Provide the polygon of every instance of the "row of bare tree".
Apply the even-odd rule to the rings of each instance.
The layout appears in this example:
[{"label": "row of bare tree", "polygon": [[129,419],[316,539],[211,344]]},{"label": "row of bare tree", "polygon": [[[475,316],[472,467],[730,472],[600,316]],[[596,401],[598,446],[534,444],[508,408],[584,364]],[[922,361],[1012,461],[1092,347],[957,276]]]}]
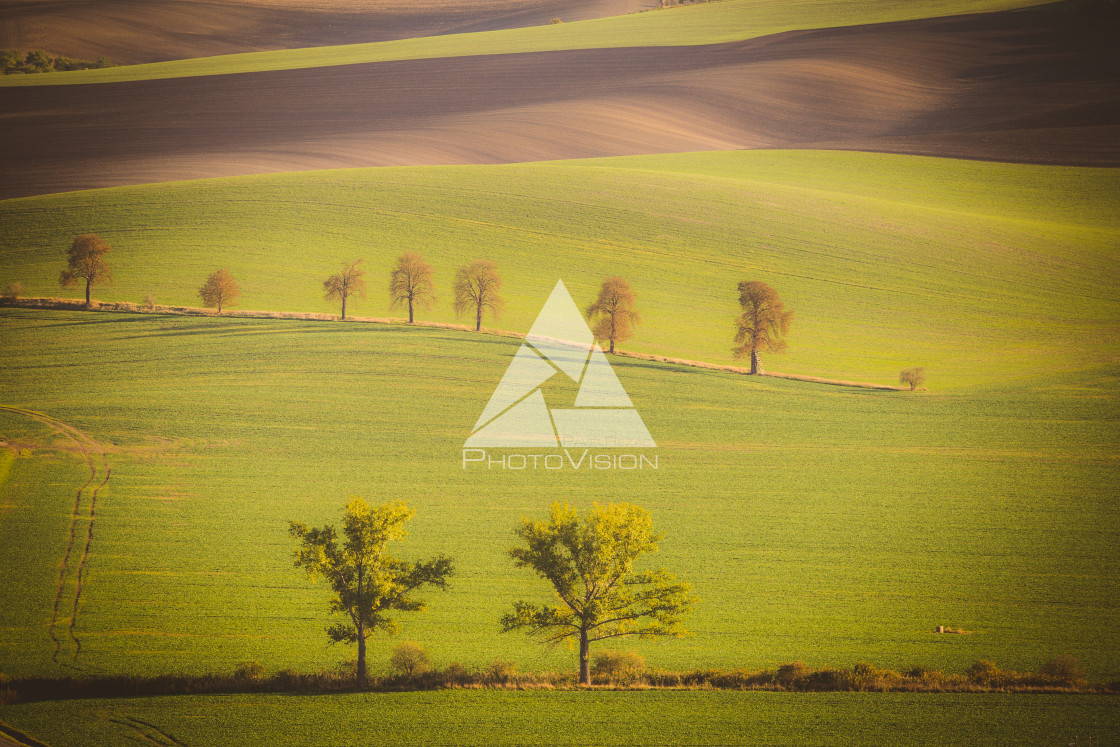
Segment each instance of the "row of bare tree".
[{"label": "row of bare tree", "polygon": [[[779,352],[785,349],[793,312],[786,310],[776,291],[763,281],[743,281],[738,284],[741,313],[736,322],[733,352],[736,359],[749,357],[751,374],[762,373],[760,352]],[[616,344],[632,338],[634,325],[639,322],[635,296],[628,282],[620,277],[610,277],[603,281],[597,299],[584,310],[596,339],[609,342],[609,353],[615,353]],[[485,312],[496,318],[505,303],[500,293],[502,279],[494,262],[480,259],[458,267],[452,286],[454,310],[459,317],[469,312],[474,316],[475,330],[479,332]],[[430,309],[436,302],[432,266],[414,251],[400,255],[390,273],[389,292],[392,309],[407,307],[409,324],[415,322],[415,308]],[[97,283],[112,283],[112,276],[105,256],[112,248],[96,234],[83,234],[75,238],[67,254],[67,266],[60,274],[60,283],[64,288],[84,280],[86,304],[90,304],[92,286]],[[347,300],[354,295],[365,298],[366,285],[360,258],[345,264],[340,272],[329,277],[323,283],[325,299],[341,301],[341,319],[346,320]],[[198,292],[205,305],[221,313],[223,307],[235,305],[241,291],[237,282],[227,270],[219,269],[210,275]],[[898,380],[913,391],[925,381],[924,367],[903,369]],[[15,295],[20,290],[9,290],[5,295]]]},{"label": "row of bare tree", "polygon": [[[738,285],[742,313],[737,320],[734,353],[736,358],[750,356],[752,373],[761,372],[759,353],[765,351],[779,352],[785,348],[792,312],[786,311],[776,291],[762,281],[743,281]],[[596,339],[609,343],[609,353],[615,353],[616,344],[632,338],[634,325],[639,322],[635,296],[628,282],[621,277],[610,277],[603,281],[597,299],[584,310]],[[458,267],[452,286],[453,306],[457,315],[472,313],[476,331],[480,330],[484,315],[497,316],[505,303],[500,293],[502,279],[496,264],[490,260],[480,259]],[[416,308],[429,309],[436,303],[433,267],[415,252],[406,252],[399,257],[388,278],[391,309],[408,308],[408,323],[414,323]],[[59,277],[63,288],[84,280],[87,306],[91,299],[91,288],[97,283],[112,283],[112,276],[105,256],[112,248],[95,233],[77,236],[68,251],[68,264]],[[324,298],[341,302],[341,318],[345,321],[348,301],[353,295],[363,299],[366,293],[365,270],[361,267],[362,259],[356,259],[345,264],[339,273],[330,276],[323,282]],[[238,283],[229,271],[223,268],[212,273],[198,292],[206,307],[218,310],[235,305],[241,293]]]}]

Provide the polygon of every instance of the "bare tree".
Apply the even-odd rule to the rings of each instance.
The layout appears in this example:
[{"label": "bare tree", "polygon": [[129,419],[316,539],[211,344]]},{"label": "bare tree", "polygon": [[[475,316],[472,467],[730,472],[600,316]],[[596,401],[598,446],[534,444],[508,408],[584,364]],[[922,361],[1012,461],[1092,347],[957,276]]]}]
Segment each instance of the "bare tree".
[{"label": "bare tree", "polygon": [[915,367],[901,370],[899,377],[900,383],[908,386],[912,392],[925,381],[925,371],[924,367]]},{"label": "bare tree", "polygon": [[60,285],[65,288],[69,287],[79,280],[85,280],[85,300],[87,307],[91,302],[91,287],[97,283],[111,284],[113,280],[109,267],[103,256],[112,250],[110,245],[95,234],[83,234],[76,237],[67,252],[68,267],[60,273]]},{"label": "bare tree", "polygon": [[502,283],[496,264],[488,260],[477,260],[468,265],[463,265],[458,270],[453,284],[454,306],[457,316],[468,310],[475,311],[476,331],[480,330],[484,311],[489,310],[496,317],[504,304],[504,300],[498,293]]},{"label": "bare tree", "polygon": [[347,300],[350,296],[356,294],[361,298],[365,298],[365,290],[364,271],[357,266],[363,261],[358,259],[344,265],[342,272],[328,277],[323,284],[325,300],[341,300],[342,305],[341,312],[341,319],[345,321]]},{"label": "bare tree", "polygon": [[738,285],[743,312],[737,320],[737,331],[734,339],[736,346],[732,349],[736,360],[749,354],[751,362],[751,374],[761,373],[759,351],[780,352],[788,346],[784,338],[788,333],[793,313],[785,309],[774,288],[760,281],[742,281]]},{"label": "bare tree", "polygon": [[211,308],[217,307],[217,312],[220,316],[223,306],[235,306],[240,294],[239,286],[231,274],[226,269],[219,269],[210,275],[205,283],[198,292],[206,307]]},{"label": "bare tree", "polygon": [[397,267],[390,272],[390,286],[391,308],[395,309],[407,304],[410,324],[414,322],[414,304],[428,310],[435,302],[432,266],[418,254],[413,252],[406,252],[397,259]]},{"label": "bare tree", "polygon": [[619,277],[610,277],[603,281],[597,300],[587,307],[585,314],[590,322],[596,317],[592,331],[597,340],[609,340],[609,353],[614,353],[616,342],[622,342],[633,336],[633,325],[639,321],[639,316],[634,308],[635,298],[631,288],[627,281]]}]

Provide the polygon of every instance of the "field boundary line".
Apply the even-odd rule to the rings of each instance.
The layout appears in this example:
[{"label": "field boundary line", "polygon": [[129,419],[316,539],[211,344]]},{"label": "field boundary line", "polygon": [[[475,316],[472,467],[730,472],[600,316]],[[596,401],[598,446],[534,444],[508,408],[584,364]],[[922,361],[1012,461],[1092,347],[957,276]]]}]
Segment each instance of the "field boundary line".
[{"label": "field boundary line", "polygon": [[[245,310],[226,310],[220,315],[209,309],[193,307],[153,305],[149,306],[127,302],[97,302],[87,307],[83,301],[68,299],[29,297],[25,298],[0,300],[0,305],[14,308],[128,313],[157,315],[198,316],[217,318],[243,318],[312,321],[342,321],[338,315],[323,313]],[[743,375],[751,375],[748,368],[658,355],[616,350],[615,355],[640,360],[673,364]],[[766,372],[753,375],[834,386],[886,391],[909,391],[907,387],[774,372]],[[348,316],[345,322],[379,324],[444,329],[456,331],[475,332],[471,325],[420,320],[409,324],[404,318],[361,316]],[[483,327],[479,332],[487,335],[524,339],[526,334],[508,330]]]}]

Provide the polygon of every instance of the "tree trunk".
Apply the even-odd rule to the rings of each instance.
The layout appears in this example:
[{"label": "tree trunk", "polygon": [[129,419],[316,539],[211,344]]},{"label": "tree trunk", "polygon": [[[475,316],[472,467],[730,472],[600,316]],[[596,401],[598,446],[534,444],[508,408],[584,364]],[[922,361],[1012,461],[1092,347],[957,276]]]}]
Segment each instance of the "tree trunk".
[{"label": "tree trunk", "polygon": [[85,299],[85,303],[87,307],[91,304],[91,281],[87,279],[86,282]]},{"label": "tree trunk", "polygon": [[615,340],[613,338],[610,340],[609,353],[614,355],[615,351]]},{"label": "tree trunk", "polygon": [[410,295],[408,303],[409,313],[409,322],[411,325],[414,321],[413,299]]},{"label": "tree trunk", "polygon": [[585,629],[581,629],[580,634],[580,684],[585,685],[591,685],[589,665],[589,648],[588,631]]},{"label": "tree trunk", "polygon": [[478,304],[476,312],[476,331],[480,331],[481,327],[482,311],[482,304]]},{"label": "tree trunk", "polygon": [[357,672],[357,685],[364,688],[367,684],[366,655],[366,644],[363,626],[358,626],[358,649]]},{"label": "tree trunk", "polygon": [[344,294],[342,297],[342,310],[341,319],[344,320],[346,319],[346,300],[347,300]]},{"label": "tree trunk", "polygon": [[761,362],[756,349],[752,349],[751,354],[751,367],[750,374],[758,374],[762,373],[761,366]]}]

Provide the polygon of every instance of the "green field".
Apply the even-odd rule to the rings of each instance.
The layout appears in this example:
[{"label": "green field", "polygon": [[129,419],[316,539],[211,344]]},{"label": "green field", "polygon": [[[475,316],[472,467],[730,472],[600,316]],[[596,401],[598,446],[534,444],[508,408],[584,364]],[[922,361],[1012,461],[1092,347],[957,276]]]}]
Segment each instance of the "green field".
[{"label": "green field", "polygon": [[482,256],[497,261],[504,277],[507,308],[495,326],[525,332],[557,278],[563,278],[578,304],[590,303],[602,278],[617,274],[631,281],[645,320],[625,349],[729,364],[737,281],[756,278],[772,284],[795,314],[790,350],[765,360],[769,368],[793,373],[891,384],[904,366],[923,365],[933,389],[994,384],[1019,376],[1076,371],[1120,361],[1120,221],[1116,214],[1120,175],[1116,170],[1015,165],[860,153],[749,151],[651,156],[521,165],[387,168],[262,176],[121,188],[0,202],[0,287],[19,280],[29,296],[82,295],[81,288],[61,292],[56,281],[72,236],[92,230],[110,241],[115,286],[94,290],[99,299],[139,302],[150,292],[160,304],[199,305],[197,290],[211,271],[224,266],[241,282],[243,309],[338,312],[322,298],[322,280],[349,258],[365,257],[371,294],[350,306],[352,315],[388,316],[387,275],[396,255],[417,250],[435,265],[440,304],[419,318],[453,322],[449,288],[456,266]]},{"label": "green field", "polygon": [[[0,308],[0,404],[46,415],[78,429],[102,447],[113,477],[100,492],[72,637],[68,633],[79,551],[59,574],[72,525],[81,547],[89,517],[70,515],[89,468],[74,442],[29,415],[0,409],[0,671],[9,674],[224,672],[253,659],[270,671],[330,669],[354,651],[326,644],[328,590],[292,567],[287,521],[336,522],[348,496],[407,501],[417,512],[398,554],[411,559],[445,551],[458,561],[451,590],[428,594],[429,611],[403,618],[401,637],[424,644],[437,666],[512,660],[524,671],[573,671],[576,654],[498,632],[498,619],[517,598],[548,599],[547,589],[505,556],[520,518],[543,515],[551,502],[637,501],[666,535],[655,561],[689,581],[702,601],[688,622],[693,638],[628,642],[656,669],[768,668],[799,659],[815,666],[931,667],[957,673],[981,658],[1026,671],[1065,651],[1078,657],[1098,683],[1120,679],[1120,518],[1115,510],[1120,463],[1120,221],[1115,212],[1120,176],[1115,170],[1025,166],[871,154],[759,151],[688,154],[501,166],[397,168],[263,176],[99,190],[0,202],[0,287],[19,280],[28,295],[55,296],[65,249],[76,233],[95,231],[111,242],[114,286],[95,289],[95,299],[194,305],[206,274],[224,265],[241,281],[244,309],[329,312],[321,281],[348,258],[365,257],[371,292],[350,313],[387,316],[387,273],[396,255],[414,249],[434,263],[441,303],[420,318],[454,322],[448,299],[454,268],[479,256],[499,262],[508,304],[496,327],[525,333],[559,277],[584,306],[607,274],[627,277],[644,317],[628,350],[729,364],[736,281],[757,278],[773,285],[796,315],[788,353],[764,356],[769,369],[894,384],[900,367],[926,365],[929,391],[911,393],[836,387],[623,358],[611,362],[657,443],[658,470],[529,472],[461,468],[461,446],[520,343],[512,338],[401,325]],[[403,729],[426,739],[476,743],[556,742],[572,717],[594,724],[617,743],[1048,743],[1116,732],[1114,697],[714,693],[453,693],[143,699],[4,706],[0,719],[51,743],[116,742],[155,727],[189,743],[222,743],[251,732],[259,742],[338,743],[369,732],[392,744]],[[395,640],[371,641],[371,669],[384,673]],[[553,405],[573,396],[572,387],[548,387]],[[937,624],[970,630],[970,635],[935,635]]]},{"label": "green field", "polygon": [[[326,645],[326,588],[312,585],[291,565],[287,520],[336,521],[347,495],[406,500],[418,511],[402,554],[412,558],[443,550],[457,558],[459,571],[451,591],[431,594],[428,613],[406,617],[401,635],[429,647],[435,663],[484,666],[496,658],[514,659],[524,671],[574,667],[573,652],[541,648],[522,636],[498,635],[498,618],[514,599],[548,592],[504,556],[517,521],[561,498],[579,506],[625,498],[646,506],[667,535],[657,560],[690,581],[703,601],[690,621],[692,639],[634,644],[655,668],[768,667],[799,658],[815,665],[930,666],[958,672],[982,657],[1025,671],[1066,650],[1081,658],[1097,681],[1120,677],[1116,494],[1117,366],[942,393],[875,392],[744,376],[622,359],[615,367],[658,444],[659,470],[502,472],[460,468],[460,446],[518,344],[512,339],[402,326],[8,310],[0,315],[4,352],[0,382],[5,402],[52,415],[108,445],[113,478],[98,500],[94,542],[75,631],[83,653],[64,640],[58,665],[47,631],[81,460],[56,450],[46,427],[0,412],[0,433],[28,446],[12,466],[0,496],[0,585],[7,597],[0,616],[0,653],[6,673],[129,672],[226,672],[243,660],[258,660],[270,670],[329,668],[353,652]],[[375,669],[383,671],[392,640],[376,640],[370,650]],[[930,632],[938,623],[968,629],[972,635],[939,636]]]},{"label": "green field", "polygon": [[424,744],[499,745],[540,744],[567,745],[605,744],[634,745],[844,745],[854,744],[941,745],[1102,744],[1120,728],[1120,713],[1112,696],[965,695],[832,693],[796,695],[750,692],[629,692],[575,693],[460,691],[453,692],[324,696],[230,696],[101,700],[0,707],[0,717],[16,728],[53,744],[96,745],[153,739],[163,745],[169,735],[184,744],[299,745],[337,745],[361,735],[362,745]]},{"label": "green field", "polygon": [[47,85],[112,82],[252,72],[411,59],[617,47],[699,45],[743,40],[799,29],[812,29],[996,11],[1038,5],[1042,0],[925,0],[908,2],[873,0],[727,0],[574,23],[363,44],[246,53],[94,70],[38,75],[0,75],[0,86]]}]

